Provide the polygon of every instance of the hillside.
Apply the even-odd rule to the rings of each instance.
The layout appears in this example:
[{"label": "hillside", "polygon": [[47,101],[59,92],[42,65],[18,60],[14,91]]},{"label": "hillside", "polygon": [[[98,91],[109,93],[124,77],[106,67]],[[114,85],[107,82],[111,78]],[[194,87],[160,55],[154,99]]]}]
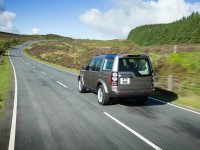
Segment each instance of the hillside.
[{"label": "hillside", "polygon": [[65,40],[69,40],[72,38],[65,37],[58,35],[54,34],[40,35],[27,35],[17,34],[11,33],[1,32],[0,30],[0,40],[7,40],[14,39],[24,42],[24,41],[35,40],[49,40],[47,39],[54,40],[61,40],[59,39]]},{"label": "hillside", "polygon": [[172,44],[195,44],[200,43],[200,13],[196,12],[187,17],[184,17],[180,20],[172,23],[166,24],[165,24],[145,25],[134,29],[130,32],[128,36],[128,40],[130,40],[139,45],[153,45]]},{"label": "hillside", "polygon": [[[52,63],[57,64],[63,67],[76,69],[78,70],[88,63],[89,59],[91,59],[94,55],[108,53],[115,53],[124,54],[128,53],[133,54],[139,54],[144,53],[150,56],[152,61],[155,74],[158,77],[167,77],[162,80],[168,80],[166,79],[169,75],[173,75],[174,79],[178,80],[178,85],[174,85],[174,90],[180,93],[184,94],[183,90],[178,87],[184,87],[186,91],[186,89],[196,89],[192,92],[196,93],[200,92],[200,88],[197,83],[199,83],[200,79],[196,73],[200,71],[199,63],[200,49],[200,45],[180,45],[176,47],[170,45],[166,46],[152,46],[140,47],[136,46],[130,41],[119,41],[115,40],[111,41],[101,41],[73,40],[70,42],[64,41],[44,42],[36,44],[28,48],[26,51],[29,55],[33,55],[42,60]],[[195,78],[195,86],[190,86],[191,80]],[[160,84],[159,87],[167,88],[167,85]],[[174,53],[174,49],[176,49],[176,53]],[[184,73],[184,79],[182,77]]]}]

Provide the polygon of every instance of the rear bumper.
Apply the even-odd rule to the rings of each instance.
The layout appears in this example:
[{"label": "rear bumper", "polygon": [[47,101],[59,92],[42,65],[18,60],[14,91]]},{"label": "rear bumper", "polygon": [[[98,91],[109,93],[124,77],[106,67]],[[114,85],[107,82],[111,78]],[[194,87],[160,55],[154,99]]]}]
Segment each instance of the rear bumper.
[{"label": "rear bumper", "polygon": [[155,90],[156,89],[149,89],[145,90],[138,90],[124,91],[112,91],[109,93],[109,97],[124,97],[139,96],[149,96],[153,94]]}]

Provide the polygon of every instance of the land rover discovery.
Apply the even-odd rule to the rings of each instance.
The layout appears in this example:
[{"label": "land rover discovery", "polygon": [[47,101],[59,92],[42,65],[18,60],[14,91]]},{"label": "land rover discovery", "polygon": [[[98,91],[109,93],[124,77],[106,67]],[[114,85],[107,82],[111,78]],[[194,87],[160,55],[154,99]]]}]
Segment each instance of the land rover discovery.
[{"label": "land rover discovery", "polygon": [[104,55],[98,55],[94,57],[89,61],[88,65],[84,66],[80,72],[80,74],[78,77],[78,88],[80,93],[84,92],[88,89],[96,93],[97,93],[97,97],[99,104],[104,105],[108,104],[111,97],[136,97],[136,100],[142,104],[146,103],[148,96],[152,94],[154,90],[153,77],[153,72],[149,57],[145,55],[129,55],[125,54],[121,55],[117,54],[106,54]]}]

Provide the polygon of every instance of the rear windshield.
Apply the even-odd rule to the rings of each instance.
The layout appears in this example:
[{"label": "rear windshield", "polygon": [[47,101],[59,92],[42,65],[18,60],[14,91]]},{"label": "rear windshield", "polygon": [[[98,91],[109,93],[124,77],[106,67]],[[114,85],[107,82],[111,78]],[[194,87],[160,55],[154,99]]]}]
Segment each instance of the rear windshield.
[{"label": "rear windshield", "polygon": [[151,72],[149,63],[148,59],[142,58],[120,58],[119,61],[119,69],[118,67],[119,72],[128,72],[126,71],[131,72],[129,71],[134,72],[135,75],[138,76],[146,76],[151,75]]}]

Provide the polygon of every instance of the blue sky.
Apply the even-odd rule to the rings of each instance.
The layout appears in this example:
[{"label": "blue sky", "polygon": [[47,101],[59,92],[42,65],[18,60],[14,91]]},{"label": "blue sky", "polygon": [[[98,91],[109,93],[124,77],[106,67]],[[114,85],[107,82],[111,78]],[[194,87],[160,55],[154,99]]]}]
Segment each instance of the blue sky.
[{"label": "blue sky", "polygon": [[162,23],[168,23],[188,15],[193,11],[200,11],[200,0],[155,0],[157,1],[149,0],[75,0],[0,0],[0,30],[7,32],[14,32],[22,34],[45,34],[52,33],[75,38],[96,39],[103,39],[126,38],[129,31],[134,28],[143,24]]}]

